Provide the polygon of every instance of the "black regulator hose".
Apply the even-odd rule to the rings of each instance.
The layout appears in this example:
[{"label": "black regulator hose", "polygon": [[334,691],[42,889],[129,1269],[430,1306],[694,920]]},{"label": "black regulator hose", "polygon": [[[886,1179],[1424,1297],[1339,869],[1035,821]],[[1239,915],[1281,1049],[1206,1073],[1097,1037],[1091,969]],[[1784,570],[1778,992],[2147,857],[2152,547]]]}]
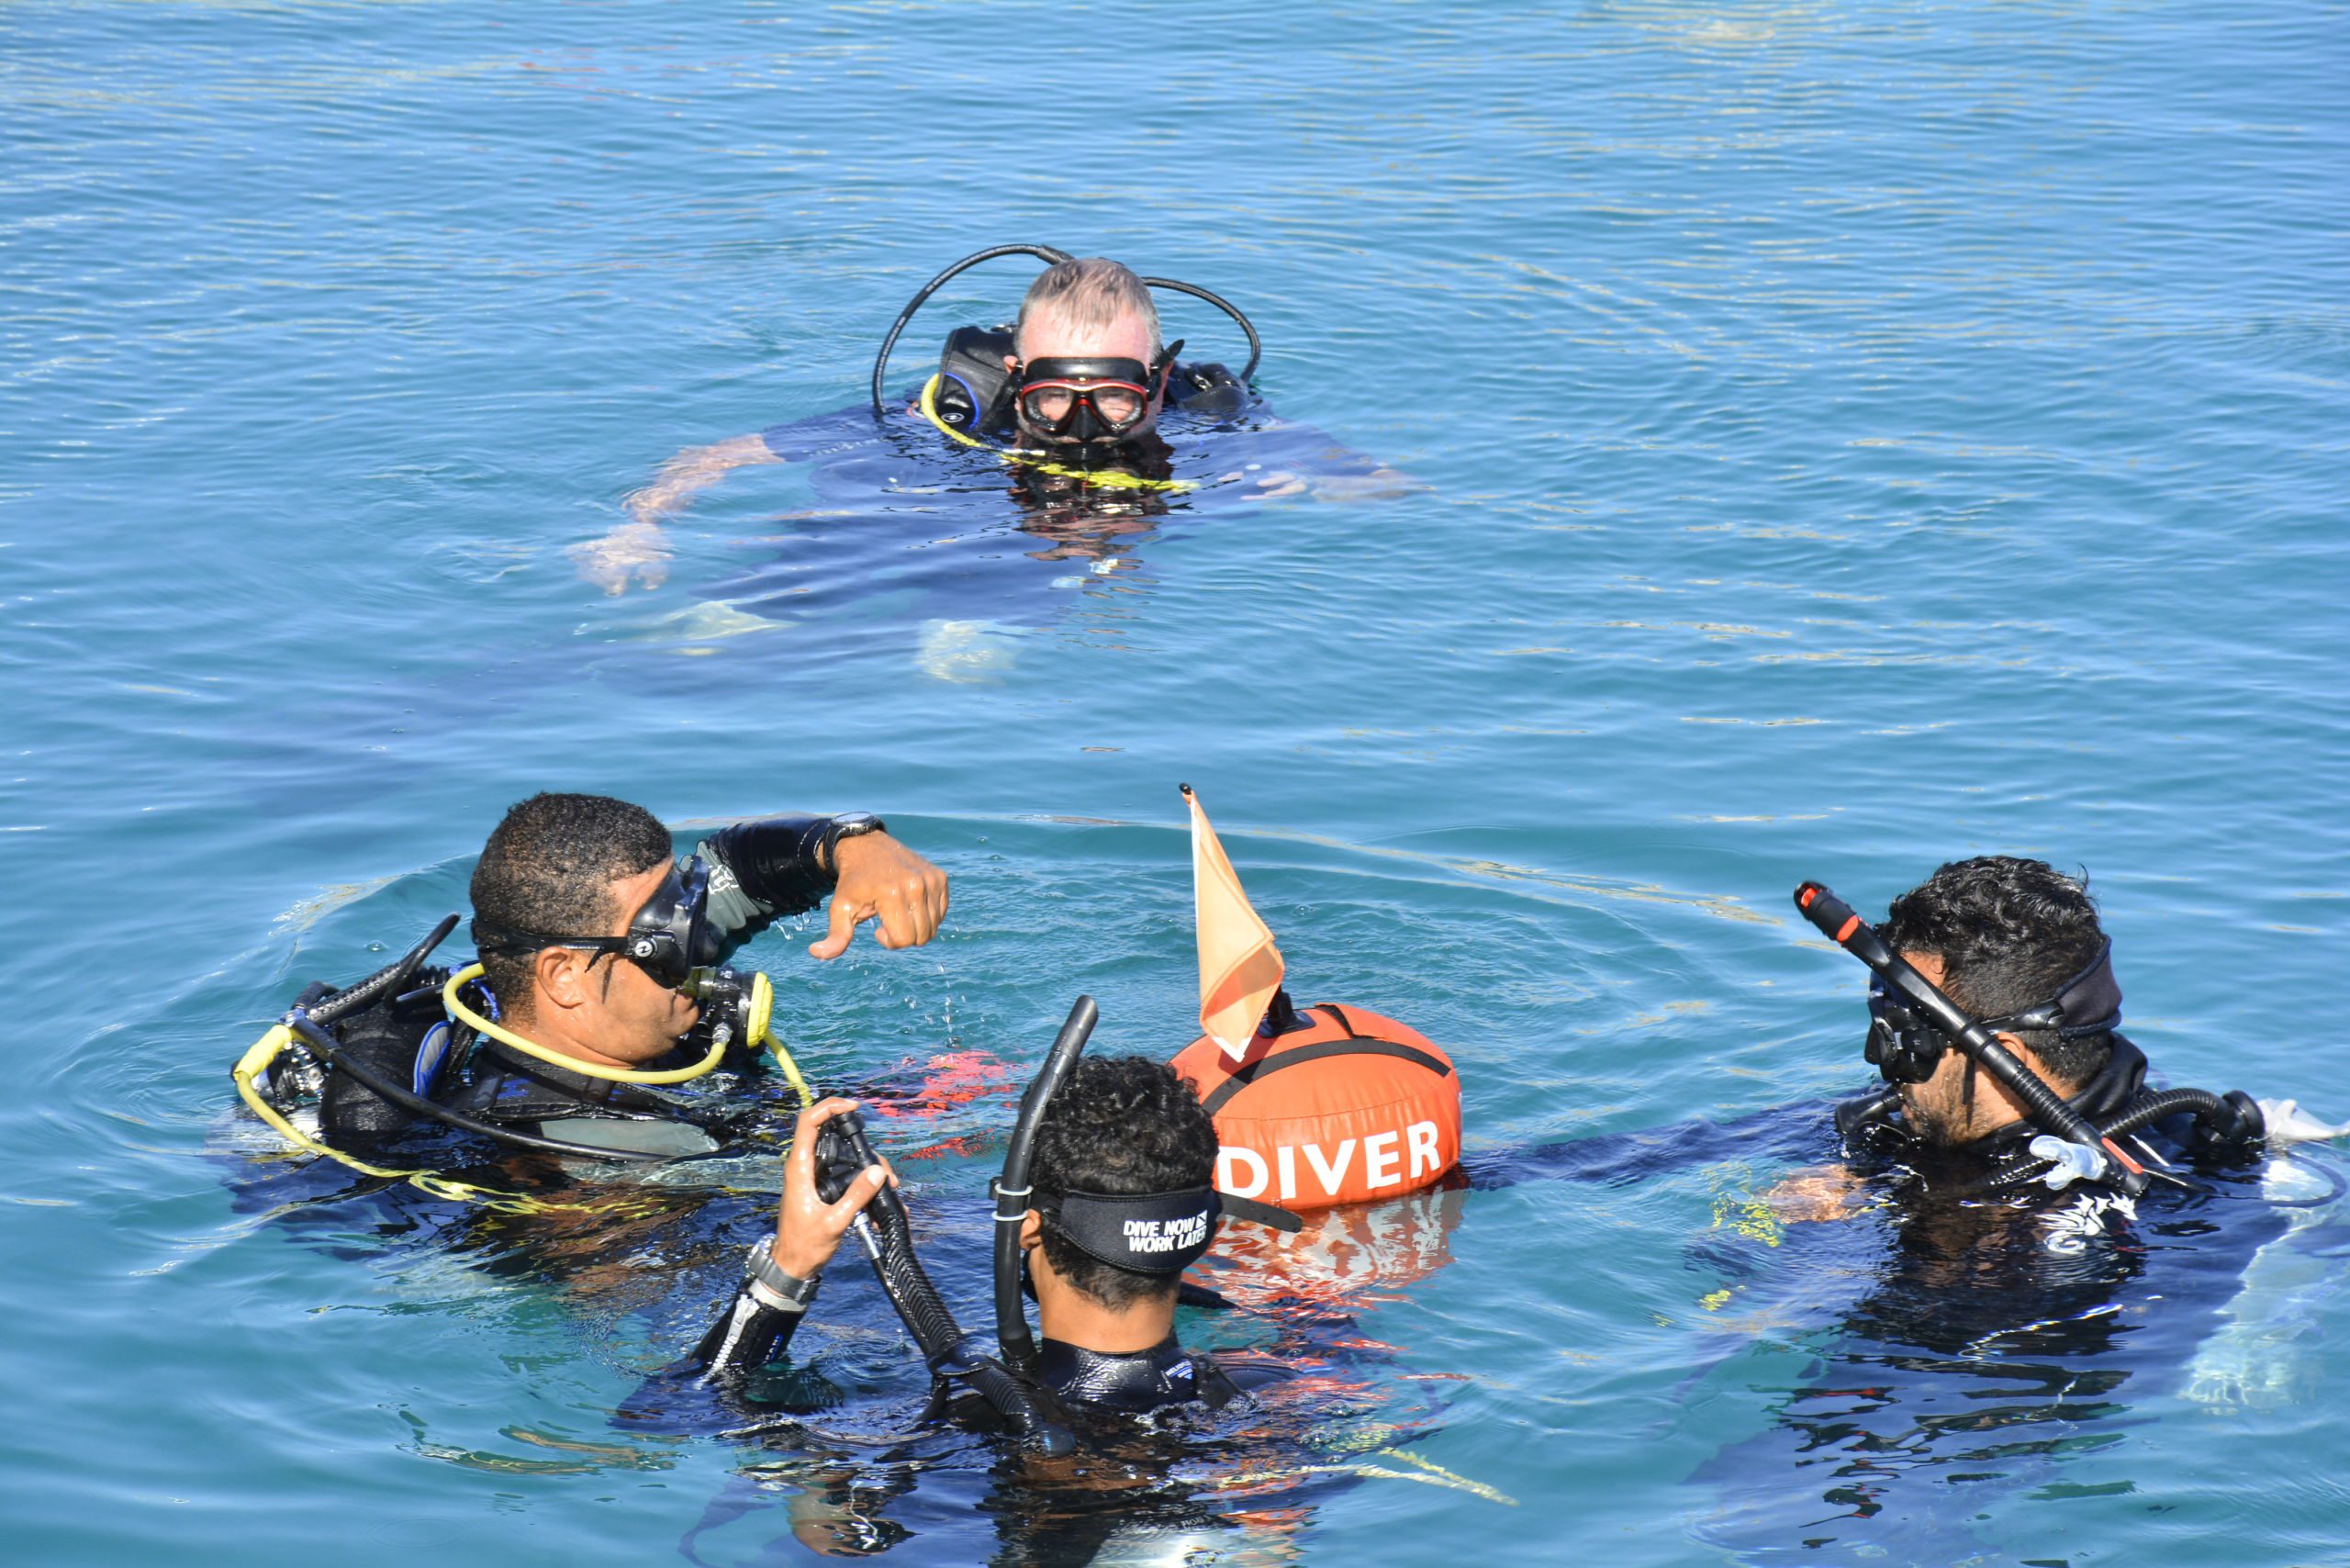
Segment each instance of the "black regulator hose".
[{"label": "black regulator hose", "polygon": [[308,1017],[321,1025],[330,1025],[401,990],[422,965],[424,960],[457,925],[461,916],[453,912],[443,918],[424,939],[396,962],[342,990],[323,998],[308,1009]]},{"label": "black regulator hose", "polygon": [[2016,1095],[2038,1126],[2067,1141],[2102,1151],[2122,1172],[2119,1184],[2129,1194],[2143,1191],[2148,1180],[2143,1167],[2082,1116],[2037,1075],[2009,1051],[1990,1030],[1954,1003],[1897,953],[1851,907],[1822,884],[1806,880],[1794,893],[1796,907],[1830,939],[1863,961],[1996,1080]]},{"label": "black regulator hose", "polygon": [[[870,380],[871,409],[878,418],[887,413],[884,380],[889,358],[906,326],[925,302],[948,281],[966,270],[988,261],[1010,255],[1027,255],[1055,265],[1073,259],[1068,253],[1048,246],[1013,243],[987,248],[956,262],[925,284],[901,311],[890,327],[874,364]],[[1179,280],[1152,276],[1138,279],[1144,286],[1184,294],[1214,306],[1242,329],[1251,350],[1237,379],[1246,384],[1253,375],[1261,358],[1261,340],[1252,322],[1237,306],[1208,289]]]},{"label": "black regulator hose", "polygon": [[1237,379],[1243,383],[1249,381],[1261,357],[1261,342],[1256,329],[1244,313],[1228,300],[1203,287],[1176,280],[1158,277],[1144,277],[1139,280],[1147,286],[1168,289],[1195,297],[1215,306],[1235,321],[1244,330],[1251,351]]},{"label": "black regulator hose", "polygon": [[872,409],[877,417],[885,415],[884,376],[889,357],[905,327],[923,305],[949,280],[971,267],[1007,255],[1029,255],[1053,265],[1073,259],[1067,253],[1047,246],[1015,243],[987,248],[956,262],[925,284],[902,308],[890,329],[873,366],[870,386]]},{"label": "black regulator hose", "polygon": [[[1027,1448],[1050,1455],[1065,1454],[1074,1447],[1071,1433],[1046,1412],[1033,1387],[1013,1376],[960,1328],[914,1251],[907,1209],[898,1190],[885,1183],[855,1221],[882,1287],[937,1378],[964,1380],[1002,1417]],[[833,1117],[820,1135],[818,1192],[827,1204],[838,1201],[858,1171],[879,1162],[856,1112]]]},{"label": "black regulator hose", "polygon": [[2199,1131],[2213,1144],[2234,1145],[2254,1143],[2266,1137],[2265,1119],[2256,1102],[2238,1090],[2221,1096],[2200,1089],[2177,1089],[2155,1092],[2135,1103],[2102,1126],[2103,1137],[2117,1138],[2183,1111],[2193,1112]]},{"label": "black regulator hose", "polygon": [[516,1148],[554,1154],[635,1162],[651,1162],[677,1158],[655,1153],[575,1143],[525,1134],[490,1123],[431,1102],[386,1080],[345,1052],[336,1040],[318,1024],[315,1014],[298,1009],[285,1016],[285,1026],[333,1070],[344,1073],[372,1093],[401,1108]]},{"label": "black regulator hose", "polygon": [[1020,1111],[1008,1148],[1002,1172],[991,1188],[996,1199],[993,1282],[998,1336],[1007,1364],[1024,1373],[1034,1372],[1039,1353],[1027,1321],[1021,1289],[1022,1249],[1019,1238],[1032,1193],[1031,1172],[1035,1135],[1046,1106],[1074,1067],[1098,1020],[1098,1008],[1091,995],[1080,995],[1061,1027],[1042,1067],[1023,1094]]}]

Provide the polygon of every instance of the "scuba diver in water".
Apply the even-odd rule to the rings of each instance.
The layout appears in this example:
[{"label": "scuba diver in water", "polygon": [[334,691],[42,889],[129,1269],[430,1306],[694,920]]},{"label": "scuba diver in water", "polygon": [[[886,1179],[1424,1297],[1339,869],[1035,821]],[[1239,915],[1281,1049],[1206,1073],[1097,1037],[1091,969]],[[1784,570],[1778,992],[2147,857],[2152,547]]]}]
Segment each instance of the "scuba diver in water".
[{"label": "scuba diver in water", "polygon": [[[1127,543],[1186,492],[1234,482],[1261,499],[1309,494],[1336,500],[1396,493],[1409,485],[1399,474],[1337,448],[1326,437],[1267,415],[1248,389],[1260,350],[1255,329],[1237,308],[1206,289],[1170,279],[1141,276],[1108,258],[1074,258],[1048,247],[1014,244],[990,248],[957,262],[917,292],[892,326],[873,367],[870,405],[683,451],[666,463],[655,483],[627,498],[628,523],[571,552],[583,577],[619,595],[634,580],[650,588],[666,581],[670,550],[662,525],[727,474],[744,466],[787,463],[811,465],[819,499],[838,511],[907,510],[898,476],[919,451],[896,436],[890,421],[913,420],[958,446],[990,453],[1008,465],[1022,532],[1049,542],[1035,560],[1085,559],[1099,573],[1130,563]],[[889,355],[915,311],[950,279],[977,263],[1010,254],[1032,255],[1050,264],[1030,287],[1012,325],[957,327],[946,339],[934,374],[908,398],[884,394]],[[1154,287],[1202,298],[1229,315],[1247,334],[1251,353],[1237,375],[1220,364],[1179,360],[1183,343],[1163,344]],[[1159,420],[1174,409],[1191,424],[1229,432],[1208,473],[1179,475]],[[959,555],[930,569],[974,573],[978,564]],[[934,521],[922,542],[934,554],[939,542]],[[795,598],[824,584],[792,582]],[[939,487],[925,484],[911,493],[935,496]]]},{"label": "scuba diver in water", "polygon": [[[1700,1385],[1760,1341],[1816,1358],[1771,1405],[1772,1425],[1714,1453],[1691,1478],[1713,1494],[1692,1519],[1709,1547],[1818,1562],[1959,1561],[1996,1497],[2055,1478],[2055,1466],[2103,1447],[2175,1393],[2193,1394],[2240,1325],[2260,1319],[2268,1250],[2304,1247],[2341,1184],[2329,1161],[2277,1157],[2283,1143],[2332,1135],[2281,1103],[2155,1085],[2144,1053],[2124,1035],[2111,947],[2086,887],[2037,859],[1989,856],[1949,864],[1892,902],[1885,925],[1874,928],[1824,886],[1807,881],[1795,895],[1807,921],[1872,970],[1863,1054],[1883,1083],[1824,1115],[1817,1106],[1782,1107],[1729,1122],[1575,1141],[1470,1163],[1477,1186],[1548,1175],[1619,1183],[1692,1168],[1796,1167],[1796,1173],[1748,1196],[1716,1187],[1716,1226],[1692,1245],[1691,1268],[1713,1280],[1692,1319],[1717,1346],[1684,1385],[1683,1409],[1716,1411]],[[2249,1385],[2266,1374],[2237,1367],[2228,1374]]]},{"label": "scuba diver in water", "polygon": [[[1079,1059],[1096,1013],[1081,997],[1023,1097],[992,1192],[992,1225],[933,1221],[923,1250],[934,1254],[992,1252],[993,1339],[963,1331],[920,1259],[896,1174],[867,1141],[854,1101],[829,1098],[803,1111],[787,1165],[778,1218],[751,1242],[739,1288],[689,1354],[646,1382],[618,1414],[623,1429],[642,1433],[711,1432],[767,1447],[752,1480],[714,1499],[683,1549],[781,1501],[799,1543],[829,1555],[873,1553],[921,1534],[958,1561],[1090,1562],[1114,1545],[1212,1548],[1255,1537],[1273,1545],[1295,1533],[1318,1500],[1386,1464],[1437,1484],[1472,1484],[1395,1447],[1417,1433],[1416,1413],[1393,1409],[1360,1364],[1380,1351],[1349,1318],[1283,1323],[1262,1351],[1205,1350],[1178,1338],[1177,1310],[1235,1305],[1181,1278],[1237,1222],[1295,1233],[1296,1216],[1214,1189],[1217,1136],[1195,1088],[1165,1065],[1136,1056]],[[789,1356],[837,1250],[852,1234],[926,1364],[928,1394],[918,1417],[864,1426],[815,1360],[795,1366]],[[880,1373],[862,1350],[871,1327],[849,1322],[855,1380],[869,1394]]]},{"label": "scuba diver in water", "polygon": [[[1881,1089],[1836,1106],[1832,1131],[1844,1160],[1792,1177],[1769,1194],[1773,1208],[1789,1220],[1839,1217],[1870,1178],[1891,1174],[1926,1193],[2036,1210],[2061,1197],[2058,1207],[2122,1211],[2151,1185],[2185,1186],[2175,1167],[2235,1162],[2260,1149],[2268,1132],[2261,1104],[2244,1093],[2152,1088],[2146,1056],[2119,1031],[2121,999],[2107,939],[2085,886],[2038,860],[1992,856],[1948,864],[1893,902],[1886,925],[1873,928],[1819,883],[1803,883],[1796,901],[1808,920],[1873,970],[1863,1058],[1880,1071]],[[1726,1125],[1689,1124],[1677,1135],[1639,1134],[1641,1169],[1663,1170],[1745,1147],[1786,1147],[1785,1114],[1774,1111]],[[1595,1137],[1471,1160],[1472,1186],[1547,1175],[1602,1174],[1619,1140]]]},{"label": "scuba diver in water", "polygon": [[[1282,1373],[1278,1363],[1187,1351],[1173,1332],[1181,1275],[1212,1246],[1225,1200],[1212,1186],[1217,1147],[1214,1126],[1194,1092],[1166,1066],[1136,1056],[1078,1060],[1041,1105],[1024,1114],[1013,1147],[1033,1142],[1024,1192],[1000,1182],[998,1224],[1018,1260],[1003,1320],[1001,1355],[932,1332],[892,1273],[913,1266],[901,1213],[865,1229],[885,1284],[933,1360],[947,1398],[976,1367],[1013,1371],[1039,1394],[1052,1421],[1080,1414],[1136,1415],[1195,1401],[1214,1408]],[[803,1112],[787,1169],[776,1234],[754,1243],[740,1292],[687,1361],[672,1371],[735,1394],[785,1350],[815,1294],[821,1273],[852,1226],[895,1179],[863,1139],[853,1101],[829,1099]],[[1037,1301],[1040,1345],[1029,1335],[1018,1297],[1023,1282]]]},{"label": "scuba diver in water", "polygon": [[[772,817],[740,823],[705,837],[681,864],[668,829],[643,808],[604,796],[541,793],[512,807],[489,837],[470,882],[478,963],[455,970],[423,968],[423,960],[457,921],[453,914],[402,961],[342,991],[314,985],[236,1069],[247,1103],[292,1139],[331,1155],[349,1138],[382,1139],[428,1119],[528,1150],[647,1161],[723,1149],[758,1107],[711,1110],[661,1092],[722,1068],[755,1074],[773,999],[766,978],[722,967],[728,952],[773,921],[832,900],[828,932],[808,949],[821,960],[837,957],[868,919],[884,948],[920,946],[933,937],[949,902],[945,873],[894,839],[871,814]],[[322,1144],[307,1138],[285,1117],[314,1100]]]},{"label": "scuba diver in water", "polygon": [[[1886,926],[1874,932],[1818,883],[1798,890],[1797,904],[1815,925],[1871,967],[1870,1028],[1863,1055],[1886,1081],[1882,1091],[1838,1107],[1837,1125],[1857,1168],[1906,1166],[1929,1186],[2009,1201],[2079,1190],[2053,1226],[2069,1232],[2087,1212],[2123,1211],[2140,1193],[2184,1165],[2234,1162],[2263,1147],[2266,1130],[2261,1107],[2244,1093],[2150,1088],[2146,1056],[2119,1030],[2122,1004],[2107,937],[2085,887],[2038,860],[1988,856],[1949,864],[1891,903]],[[1834,1201],[1838,1178],[1831,1173],[1783,1194],[1796,1201]]]}]

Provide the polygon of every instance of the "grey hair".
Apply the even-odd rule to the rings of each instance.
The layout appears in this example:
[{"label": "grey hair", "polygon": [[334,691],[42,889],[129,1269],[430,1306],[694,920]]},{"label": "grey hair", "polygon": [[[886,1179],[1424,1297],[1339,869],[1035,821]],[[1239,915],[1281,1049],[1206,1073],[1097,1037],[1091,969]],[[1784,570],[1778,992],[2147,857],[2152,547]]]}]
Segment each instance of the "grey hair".
[{"label": "grey hair", "polygon": [[1135,315],[1147,326],[1152,356],[1156,357],[1161,346],[1158,316],[1149,290],[1126,266],[1107,258],[1089,257],[1060,263],[1049,268],[1032,284],[1020,307],[1016,326],[1022,330],[1034,313],[1049,312],[1075,330],[1106,330],[1123,316]]}]

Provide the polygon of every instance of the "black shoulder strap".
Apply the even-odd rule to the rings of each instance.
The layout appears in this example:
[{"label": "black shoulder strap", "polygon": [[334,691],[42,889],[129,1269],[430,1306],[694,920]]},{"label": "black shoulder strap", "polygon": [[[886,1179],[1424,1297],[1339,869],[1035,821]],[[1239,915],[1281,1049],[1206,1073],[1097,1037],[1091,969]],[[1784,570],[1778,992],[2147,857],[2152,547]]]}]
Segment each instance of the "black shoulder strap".
[{"label": "black shoulder strap", "polygon": [[1241,1395],[1241,1391],[1211,1351],[1192,1352],[1195,1389],[1199,1399],[1212,1410],[1219,1410]]},{"label": "black shoulder strap", "polygon": [[1348,1032],[1348,1038],[1276,1050],[1238,1069],[1203,1102],[1211,1118],[1248,1086],[1286,1068],[1328,1058],[1358,1054],[1392,1057],[1416,1063],[1439,1077],[1450,1076],[1453,1069],[1440,1058],[1414,1046],[1359,1034],[1338,1008],[1326,1003],[1310,1010],[1326,1012]]}]

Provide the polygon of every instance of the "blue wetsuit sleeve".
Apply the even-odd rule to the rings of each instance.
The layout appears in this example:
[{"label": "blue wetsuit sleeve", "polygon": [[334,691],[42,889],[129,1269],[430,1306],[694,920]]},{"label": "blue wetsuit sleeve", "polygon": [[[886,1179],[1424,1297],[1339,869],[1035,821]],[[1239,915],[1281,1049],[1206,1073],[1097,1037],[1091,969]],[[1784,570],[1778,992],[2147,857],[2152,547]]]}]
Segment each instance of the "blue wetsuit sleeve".
[{"label": "blue wetsuit sleeve", "polygon": [[822,458],[839,456],[879,444],[878,428],[866,406],[857,406],[767,428],[758,436],[775,460],[785,463],[809,463]]}]

